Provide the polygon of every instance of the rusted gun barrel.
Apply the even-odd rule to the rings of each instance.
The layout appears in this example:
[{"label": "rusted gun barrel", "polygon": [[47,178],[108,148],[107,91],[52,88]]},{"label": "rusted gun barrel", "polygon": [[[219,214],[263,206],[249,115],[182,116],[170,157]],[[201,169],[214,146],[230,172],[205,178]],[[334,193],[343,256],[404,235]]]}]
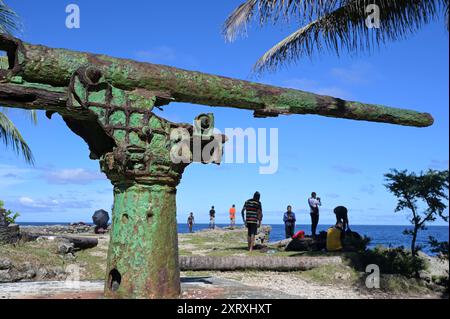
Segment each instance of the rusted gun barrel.
[{"label": "rusted gun barrel", "polygon": [[212,106],[229,107],[253,110],[255,117],[268,117],[283,114],[312,114],[330,117],[389,123],[408,126],[425,127],[434,124],[431,114],[378,105],[347,101],[337,98],[319,95],[303,91],[266,85],[198,72],[184,70],[172,67],[110,57],[105,55],[92,54],[61,49],[54,49],[39,45],[28,44],[16,38],[0,35],[0,49],[8,53],[9,69],[3,77],[19,76],[26,82],[46,84],[56,87],[67,87],[73,74],[82,66],[93,66],[100,70],[107,81],[118,88],[131,91],[138,89],[150,91],[163,104],[170,102],[187,102]]}]

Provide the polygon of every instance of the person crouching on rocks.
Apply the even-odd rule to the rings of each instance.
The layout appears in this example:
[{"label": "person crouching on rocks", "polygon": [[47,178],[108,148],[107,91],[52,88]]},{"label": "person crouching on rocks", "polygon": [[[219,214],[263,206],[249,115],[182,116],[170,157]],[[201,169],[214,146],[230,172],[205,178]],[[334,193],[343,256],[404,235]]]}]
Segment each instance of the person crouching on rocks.
[{"label": "person crouching on rocks", "polygon": [[246,201],[243,207],[241,212],[244,223],[248,230],[248,249],[251,253],[255,244],[255,237],[257,233],[257,229],[261,226],[262,218],[262,206],[260,200],[260,193],[255,191],[253,198]]},{"label": "person crouching on rocks", "polygon": [[288,206],[287,207],[287,212],[284,213],[283,220],[285,224],[285,235],[286,239],[291,238],[294,236],[295,227],[296,219],[295,214],[296,213],[292,212],[292,206],[290,205]]},{"label": "person crouching on rocks", "polygon": [[336,216],[336,222],[338,223],[342,223],[344,232],[348,230],[349,231],[351,231],[349,227],[348,212],[347,208],[343,206],[339,206],[333,209]]},{"label": "person crouching on rocks", "polygon": [[340,251],[344,248],[342,242],[346,233],[343,230],[343,225],[341,222],[337,222],[335,226],[331,227],[327,230],[326,249],[331,252],[334,251]]}]

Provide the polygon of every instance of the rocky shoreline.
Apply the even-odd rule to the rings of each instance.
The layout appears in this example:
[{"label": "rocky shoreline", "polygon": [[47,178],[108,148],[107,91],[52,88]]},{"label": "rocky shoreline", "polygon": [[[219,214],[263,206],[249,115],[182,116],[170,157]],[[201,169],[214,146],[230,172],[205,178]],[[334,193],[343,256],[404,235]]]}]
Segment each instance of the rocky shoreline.
[{"label": "rocky shoreline", "polygon": [[[261,258],[331,258],[330,261],[339,258],[339,262],[322,263],[314,268],[302,271],[264,271],[229,269],[225,271],[210,270],[196,271],[184,270],[181,275],[186,279],[201,277],[209,278],[218,285],[226,283],[227,287],[234,287],[240,291],[251,291],[250,286],[257,290],[269,290],[282,296],[297,298],[415,298],[442,298],[446,292],[437,284],[435,279],[448,273],[448,262],[424,254],[420,256],[428,261],[428,269],[422,273],[419,279],[403,279],[397,276],[389,275],[382,275],[383,289],[372,291],[366,289],[361,281],[365,274],[357,271],[341,260],[340,255],[323,253],[287,251],[283,249],[289,245],[289,240],[274,243],[270,242],[270,226],[260,228],[257,238],[257,250],[251,253],[246,250],[246,230],[241,227],[204,230],[189,234],[179,234],[179,248],[181,257],[194,260],[198,257],[207,256],[225,258],[233,258],[233,262],[252,258],[257,261]],[[38,287],[45,287],[45,281],[56,287],[55,282],[62,282],[73,276],[73,269],[77,270],[81,282],[102,281],[105,276],[106,260],[109,238],[108,234],[94,234],[94,226],[78,224],[69,225],[29,226],[19,228],[22,238],[35,238],[31,241],[22,240],[14,245],[0,245],[0,286],[8,284],[13,290],[24,285],[14,286],[14,283],[32,284],[39,283]],[[89,248],[76,248],[72,241],[77,238],[98,242]],[[200,287],[197,291],[198,296],[208,298],[209,293],[203,294]]]}]

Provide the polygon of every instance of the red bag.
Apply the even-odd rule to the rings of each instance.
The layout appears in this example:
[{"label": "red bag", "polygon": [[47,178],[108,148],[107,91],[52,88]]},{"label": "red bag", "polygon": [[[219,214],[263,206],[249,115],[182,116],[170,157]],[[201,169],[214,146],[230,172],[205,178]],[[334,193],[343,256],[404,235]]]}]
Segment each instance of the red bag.
[{"label": "red bag", "polygon": [[299,231],[295,234],[294,235],[292,238],[304,239],[305,233],[305,232],[301,230],[302,231]]}]

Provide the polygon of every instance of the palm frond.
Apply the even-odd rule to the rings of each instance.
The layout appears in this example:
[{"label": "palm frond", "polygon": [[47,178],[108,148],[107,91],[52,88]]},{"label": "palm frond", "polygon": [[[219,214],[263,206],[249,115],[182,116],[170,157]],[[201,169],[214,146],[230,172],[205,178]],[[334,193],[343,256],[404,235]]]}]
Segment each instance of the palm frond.
[{"label": "palm frond", "polygon": [[[30,110],[22,109],[19,111],[23,112],[24,115],[28,116],[32,123],[32,124],[36,125],[38,120],[37,117],[37,111],[35,110]],[[11,108],[8,107],[0,106],[0,112],[2,112],[6,115],[10,114],[9,113]]]},{"label": "palm frond", "polygon": [[0,112],[0,140],[2,140],[7,147],[11,146],[14,151],[18,154],[22,154],[26,162],[30,164],[34,164],[34,158],[31,150],[23,138],[16,126],[10,121],[6,115]]},{"label": "palm frond", "polygon": [[5,4],[3,0],[0,0],[0,33],[9,34],[13,34],[22,30],[22,26],[20,22],[20,20],[16,13],[7,5]]},{"label": "palm frond", "polygon": [[226,40],[231,42],[235,40],[238,35],[246,33],[246,27],[249,22],[253,16],[254,9],[258,2],[258,0],[248,0],[242,4],[229,16],[225,22],[223,27],[223,31],[222,31],[224,35]]},{"label": "palm frond", "polygon": [[24,114],[28,116],[29,116],[29,117],[31,121],[34,125],[37,125],[37,111],[35,110],[21,110],[26,113]]},{"label": "palm frond", "polygon": [[238,8],[233,11],[224,23],[222,32],[228,42],[232,42],[240,35],[245,35],[247,30],[247,26],[251,21],[254,16],[261,26],[269,22],[276,23],[280,21],[285,22],[289,22],[293,17],[300,24],[305,23],[316,17],[324,15],[336,9],[344,0],[248,0],[241,4]]},{"label": "palm frond", "polygon": [[[254,70],[258,73],[268,70],[274,70],[286,62],[293,62],[303,56],[311,56],[326,49],[339,55],[342,50],[354,53],[356,52],[370,50],[388,42],[402,39],[414,33],[424,25],[438,18],[448,4],[448,0],[346,0],[341,7],[309,23],[293,33],[274,46],[261,57],[254,66]],[[378,5],[380,16],[380,28],[368,28],[366,24],[367,15],[366,8],[370,4]]]},{"label": "palm frond", "polygon": [[447,31],[450,31],[449,24],[449,0],[445,0],[444,6],[445,16]]}]

